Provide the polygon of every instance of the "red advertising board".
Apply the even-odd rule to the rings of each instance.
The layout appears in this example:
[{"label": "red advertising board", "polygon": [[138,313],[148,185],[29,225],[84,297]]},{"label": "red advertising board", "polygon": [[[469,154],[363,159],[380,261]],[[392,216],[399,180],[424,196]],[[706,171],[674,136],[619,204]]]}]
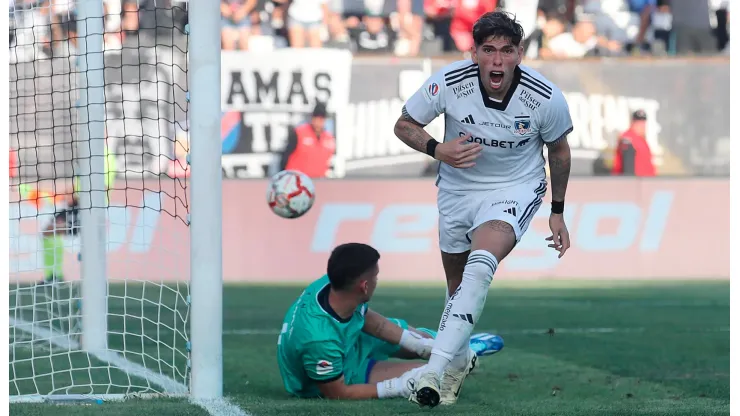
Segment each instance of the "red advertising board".
[{"label": "red advertising board", "polygon": [[[498,270],[496,279],[662,279],[729,278],[729,180],[723,179],[642,180],[638,179],[571,179],[567,199],[566,218],[573,246],[561,260],[546,244],[548,204],[543,205],[523,239]],[[437,241],[436,189],[431,180],[329,180],[317,182],[317,201],[305,217],[290,220],[279,218],[270,212],[265,202],[266,181],[233,180],[223,182],[223,260],[224,280],[228,282],[255,281],[263,282],[306,281],[315,278],[324,272],[329,252],[338,244],[352,240],[372,244],[381,252],[381,273],[384,279],[418,281],[442,281],[443,275]],[[184,194],[174,199],[171,192],[167,194],[115,191],[109,211],[109,277],[148,280],[180,280],[188,278],[189,247]],[[21,270],[32,270],[31,251],[18,248],[33,248],[39,221],[24,218],[22,226],[11,227],[11,262],[22,263]],[[76,253],[69,249],[64,272],[73,278],[78,272]],[[35,278],[38,272],[22,273],[27,278]],[[125,200],[131,207],[119,207]]]}]

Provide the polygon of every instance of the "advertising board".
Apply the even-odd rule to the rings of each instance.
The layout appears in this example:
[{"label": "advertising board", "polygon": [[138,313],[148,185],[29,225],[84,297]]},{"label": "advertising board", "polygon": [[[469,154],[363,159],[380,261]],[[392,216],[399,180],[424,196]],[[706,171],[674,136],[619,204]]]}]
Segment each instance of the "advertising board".
[{"label": "advertising board", "polygon": [[[496,279],[692,279],[729,277],[729,179],[643,180],[611,179],[575,179],[570,182],[565,215],[573,246],[561,260],[544,240],[549,235],[547,203],[539,210],[525,236],[497,271]],[[430,180],[353,180],[317,181],[317,202],[305,217],[291,220],[283,219],[271,213],[265,202],[266,181],[228,180],[224,182],[223,217],[223,268],[225,282],[260,282],[305,281],[318,277],[324,272],[329,253],[336,244],[352,241],[371,243],[381,252],[381,275],[383,279],[402,281],[444,281],[437,240],[436,188]],[[167,194],[140,190],[114,191],[109,212],[109,277],[117,279],[164,280],[188,280],[188,228],[185,223],[187,199],[181,189],[180,196],[162,187]],[[18,202],[11,204],[11,271],[29,279],[37,278],[41,258],[38,231],[47,219],[34,215],[34,208]],[[73,280],[79,273],[76,252],[80,245],[69,239],[65,274]],[[144,189],[159,190],[157,183],[144,183]]]}]

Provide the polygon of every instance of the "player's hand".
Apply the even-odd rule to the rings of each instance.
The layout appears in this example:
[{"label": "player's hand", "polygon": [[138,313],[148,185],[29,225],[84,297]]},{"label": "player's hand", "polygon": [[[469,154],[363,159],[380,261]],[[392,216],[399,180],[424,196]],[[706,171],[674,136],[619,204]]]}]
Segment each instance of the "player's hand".
[{"label": "player's hand", "polygon": [[553,242],[547,246],[559,252],[558,258],[562,258],[563,256],[570,246],[570,242],[569,233],[565,224],[564,219],[562,214],[551,214],[549,220],[549,224],[552,235],[545,240]]},{"label": "player's hand", "polygon": [[482,146],[477,143],[467,143],[467,140],[472,136],[466,135],[450,141],[437,145],[434,158],[455,168],[469,168],[475,166],[475,161],[482,150]]}]

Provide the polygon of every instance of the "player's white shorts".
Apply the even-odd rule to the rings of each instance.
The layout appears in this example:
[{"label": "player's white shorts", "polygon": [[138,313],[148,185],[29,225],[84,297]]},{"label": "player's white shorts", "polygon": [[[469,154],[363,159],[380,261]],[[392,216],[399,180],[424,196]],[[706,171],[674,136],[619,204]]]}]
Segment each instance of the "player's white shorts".
[{"label": "player's white shorts", "polygon": [[437,201],[439,213],[439,244],[441,251],[448,253],[461,253],[471,249],[471,232],[486,221],[499,220],[510,224],[513,228],[518,242],[528,227],[532,219],[542,203],[547,187],[547,182],[538,180],[497,190],[473,192],[465,195],[458,195],[439,190]]}]

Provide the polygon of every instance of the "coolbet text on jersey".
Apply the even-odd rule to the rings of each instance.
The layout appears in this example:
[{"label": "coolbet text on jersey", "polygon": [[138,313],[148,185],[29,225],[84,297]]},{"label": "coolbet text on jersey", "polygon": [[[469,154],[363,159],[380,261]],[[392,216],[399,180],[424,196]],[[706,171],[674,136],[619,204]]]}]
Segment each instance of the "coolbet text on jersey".
[{"label": "coolbet text on jersey", "polygon": [[413,119],[422,124],[428,124],[441,114],[445,114],[445,141],[468,134],[472,136],[470,140],[482,144],[484,148],[474,167],[466,169],[457,169],[441,163],[436,183],[440,189],[455,194],[463,194],[472,191],[499,189],[538,180],[545,181],[545,162],[542,151],[544,143],[555,141],[572,131],[572,123],[566,101],[561,91],[539,73],[528,67],[520,65],[516,68],[511,87],[502,101],[494,100],[487,95],[479,79],[478,66],[469,59],[449,64],[433,75],[406,103],[406,110]]}]

